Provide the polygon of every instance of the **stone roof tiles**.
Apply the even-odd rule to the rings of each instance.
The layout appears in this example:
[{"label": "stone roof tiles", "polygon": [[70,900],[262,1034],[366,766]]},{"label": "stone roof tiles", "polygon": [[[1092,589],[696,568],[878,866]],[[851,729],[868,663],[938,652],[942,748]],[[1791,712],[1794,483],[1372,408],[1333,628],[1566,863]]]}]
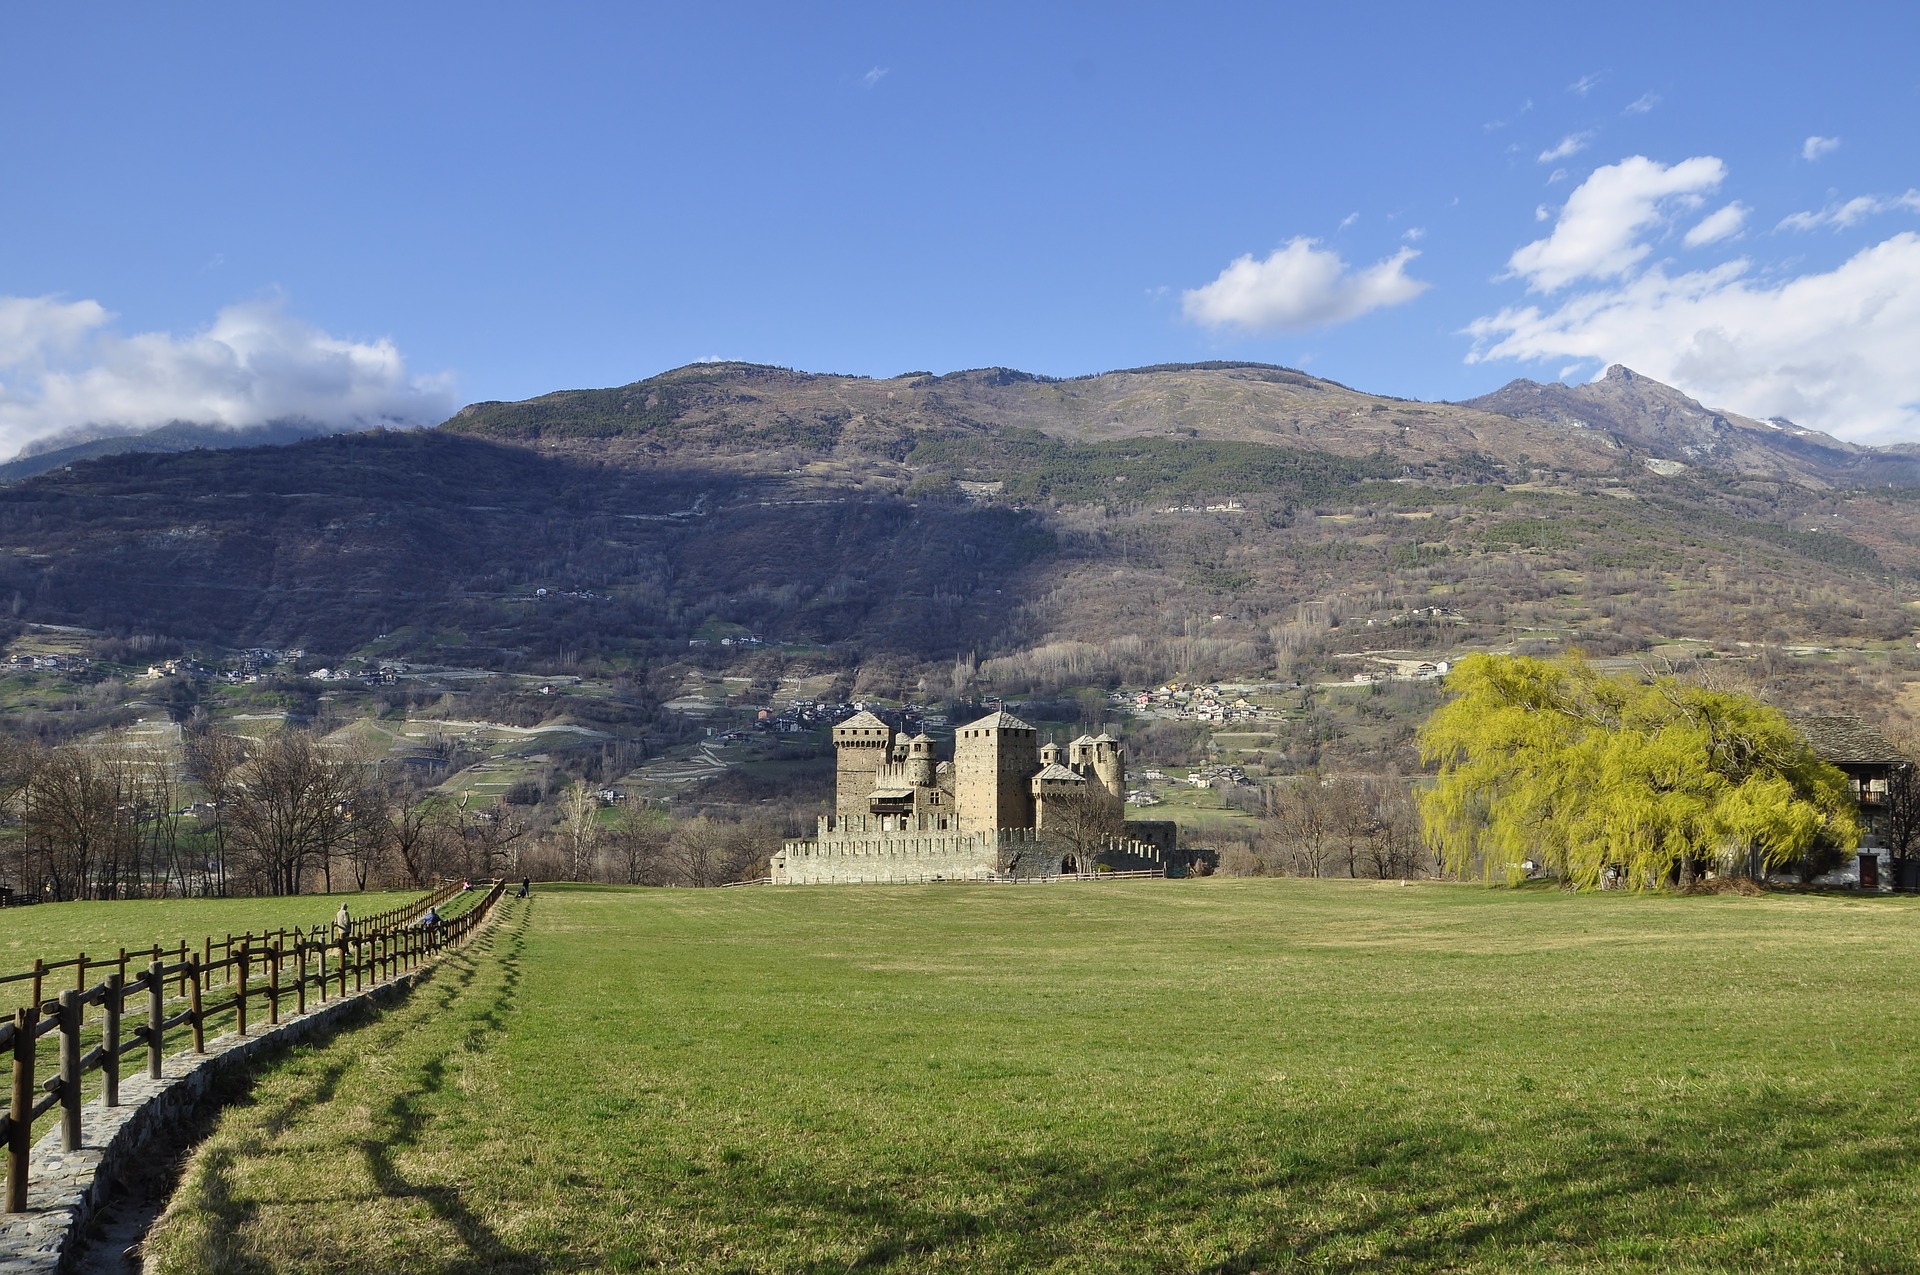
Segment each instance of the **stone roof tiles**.
[{"label": "stone roof tiles", "polygon": [[1056,763],[1046,766],[1034,777],[1038,781],[1071,781],[1083,784],[1087,782],[1085,777],[1062,765]]},{"label": "stone roof tiles", "polygon": [[870,729],[876,728],[887,729],[887,723],[869,711],[864,710],[836,724],[835,730],[843,728]]},{"label": "stone roof tiles", "polygon": [[1882,733],[1859,718],[1850,716],[1806,716],[1789,719],[1821,758],[1833,764],[1892,764],[1903,760],[1898,750]]},{"label": "stone roof tiles", "polygon": [[1022,720],[1004,711],[998,711],[966,725],[963,729],[1014,729],[1031,731],[1036,729]]}]

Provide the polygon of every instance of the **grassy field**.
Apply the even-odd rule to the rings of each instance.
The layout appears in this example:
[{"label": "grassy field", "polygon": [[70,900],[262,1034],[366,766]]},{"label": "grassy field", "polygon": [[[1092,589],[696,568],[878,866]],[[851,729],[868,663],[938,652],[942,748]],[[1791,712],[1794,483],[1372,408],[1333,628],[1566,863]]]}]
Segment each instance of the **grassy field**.
[{"label": "grassy field", "polygon": [[[196,948],[203,938],[271,929],[304,927],[332,921],[343,900],[356,918],[382,911],[420,897],[424,890],[255,898],[140,900],[43,904],[0,911],[0,976],[31,970],[33,959],[66,960],[83,951],[96,959],[113,956],[122,945],[130,951],[174,944],[183,938]],[[0,987],[0,1004],[9,1004],[6,985]]]},{"label": "grassy field", "polygon": [[1906,978],[1920,952],[1920,909],[1913,902],[1809,897],[1640,898],[1388,884],[1219,879],[1054,886],[538,892],[406,1003],[330,1045],[287,1055],[201,1147],[147,1254],[159,1271],[1067,1271],[1656,1270],[1909,1271],[1920,1267],[1920,1121],[1912,1091],[1920,1015]]}]

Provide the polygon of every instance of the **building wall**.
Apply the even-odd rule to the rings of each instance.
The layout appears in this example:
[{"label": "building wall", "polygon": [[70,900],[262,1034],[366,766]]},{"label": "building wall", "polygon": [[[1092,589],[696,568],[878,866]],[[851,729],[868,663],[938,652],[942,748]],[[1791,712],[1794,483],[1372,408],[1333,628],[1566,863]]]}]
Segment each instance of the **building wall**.
[{"label": "building wall", "polygon": [[835,815],[863,815],[869,812],[868,799],[891,747],[892,730],[886,727],[850,726],[844,724],[834,728],[833,737],[836,755]]},{"label": "building wall", "polygon": [[956,734],[954,764],[956,801],[963,830],[986,831],[998,828],[1030,828],[1035,824],[1031,780],[1038,767],[1038,732],[1031,728],[991,726],[962,727]]}]

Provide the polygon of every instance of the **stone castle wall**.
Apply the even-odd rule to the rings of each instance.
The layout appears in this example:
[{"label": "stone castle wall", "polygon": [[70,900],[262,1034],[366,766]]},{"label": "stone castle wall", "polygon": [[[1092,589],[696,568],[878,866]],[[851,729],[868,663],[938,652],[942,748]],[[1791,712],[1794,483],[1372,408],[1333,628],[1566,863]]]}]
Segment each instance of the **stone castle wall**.
[{"label": "stone castle wall", "polygon": [[993,879],[1006,858],[1035,844],[1032,829],[1009,829],[969,832],[935,826],[932,820],[899,821],[877,816],[822,818],[815,838],[786,842],[770,866],[775,884],[895,883]]}]

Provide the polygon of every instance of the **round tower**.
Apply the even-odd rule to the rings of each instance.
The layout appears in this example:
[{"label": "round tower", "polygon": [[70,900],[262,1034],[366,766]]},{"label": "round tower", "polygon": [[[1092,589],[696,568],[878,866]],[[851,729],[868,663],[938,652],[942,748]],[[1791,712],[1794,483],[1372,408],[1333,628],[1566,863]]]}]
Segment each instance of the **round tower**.
[{"label": "round tower", "polygon": [[908,742],[907,769],[908,781],[916,787],[927,787],[934,785],[936,761],[934,754],[935,743],[930,736],[922,732]]},{"label": "round tower", "polygon": [[1117,740],[1104,732],[1091,740],[1093,775],[1117,804],[1124,806],[1126,796],[1125,779],[1125,747]]}]

